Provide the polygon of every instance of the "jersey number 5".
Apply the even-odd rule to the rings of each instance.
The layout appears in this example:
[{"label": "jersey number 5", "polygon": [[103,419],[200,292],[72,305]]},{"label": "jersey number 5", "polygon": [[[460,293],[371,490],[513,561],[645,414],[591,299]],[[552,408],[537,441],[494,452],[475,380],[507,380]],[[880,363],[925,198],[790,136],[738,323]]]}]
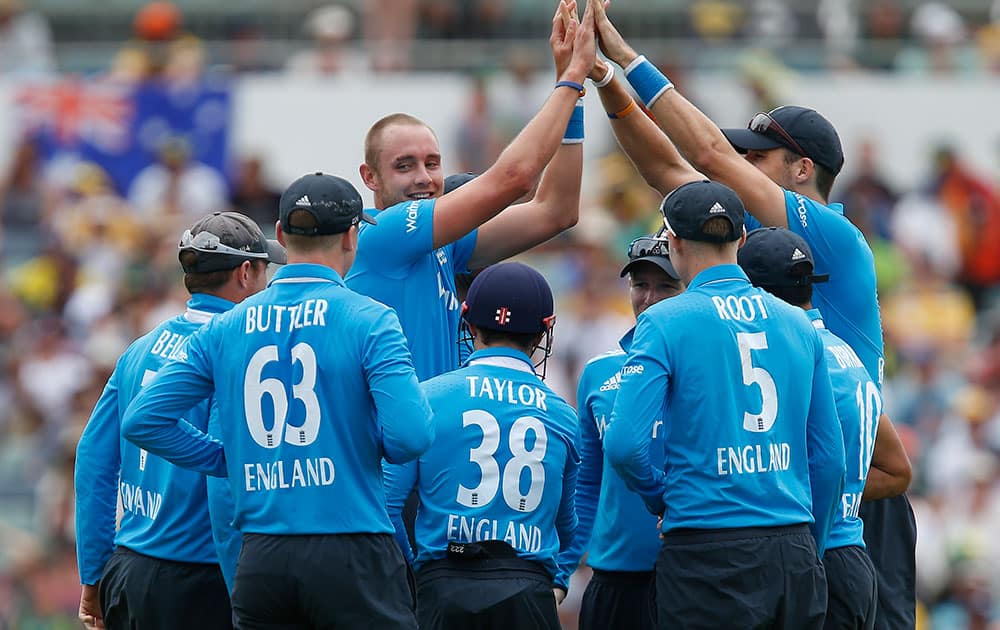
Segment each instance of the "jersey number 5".
[{"label": "jersey number 5", "polygon": [[[511,509],[522,512],[532,512],[540,505],[545,481],[545,471],[542,463],[547,447],[547,435],[544,425],[537,418],[526,416],[518,418],[512,425],[508,441],[512,458],[505,464],[501,479],[500,468],[495,456],[500,444],[500,427],[496,417],[484,410],[470,410],[463,413],[463,426],[476,425],[482,430],[483,438],[479,446],[470,450],[469,460],[479,466],[481,481],[475,488],[468,488],[460,484],[457,495],[457,502],[465,507],[474,508],[484,506],[493,501],[502,482],[504,500]],[[530,480],[527,494],[521,494],[521,476],[524,469],[528,469]],[[529,429],[535,435],[532,449],[526,449],[527,433]]]},{"label": "jersey number 5", "polygon": [[778,404],[776,386],[770,373],[765,369],[754,365],[751,351],[768,349],[766,335],[763,331],[754,333],[737,333],[737,341],[740,357],[743,380],[748,387],[756,384],[760,390],[762,402],[761,410],[756,414],[745,410],[743,428],[751,432],[766,432],[771,429],[776,419]]},{"label": "jersey number 5", "polygon": [[[299,363],[302,367],[302,379],[292,386],[292,395],[304,404],[305,418],[302,424],[297,426],[287,422],[288,404],[284,383],[276,378],[262,378],[264,367],[269,363],[279,361],[277,345],[263,346],[254,353],[246,369],[244,381],[244,405],[248,427],[253,440],[265,448],[277,448],[281,440],[291,445],[306,446],[313,443],[318,436],[321,415],[318,400],[314,391],[317,371],[315,352],[308,343],[300,342],[291,348],[291,364]],[[274,422],[270,429],[266,428],[263,419],[263,400],[265,395],[270,397],[274,412]]]}]

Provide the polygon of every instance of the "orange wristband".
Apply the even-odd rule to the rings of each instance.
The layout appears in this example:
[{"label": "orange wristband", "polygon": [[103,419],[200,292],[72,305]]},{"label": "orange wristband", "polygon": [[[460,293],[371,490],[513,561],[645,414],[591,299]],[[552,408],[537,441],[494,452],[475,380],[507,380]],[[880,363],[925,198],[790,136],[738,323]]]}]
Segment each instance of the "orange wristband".
[{"label": "orange wristband", "polygon": [[607,114],[609,119],[622,119],[626,117],[632,113],[636,108],[636,103],[634,99],[631,99],[628,105],[622,109],[616,112]]}]

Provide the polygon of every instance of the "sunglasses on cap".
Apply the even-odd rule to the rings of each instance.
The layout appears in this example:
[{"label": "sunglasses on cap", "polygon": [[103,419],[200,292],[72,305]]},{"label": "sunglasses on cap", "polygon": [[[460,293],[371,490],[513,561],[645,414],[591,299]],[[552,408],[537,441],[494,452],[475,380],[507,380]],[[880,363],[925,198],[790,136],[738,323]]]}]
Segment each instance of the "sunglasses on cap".
[{"label": "sunglasses on cap", "polygon": [[645,236],[634,239],[629,245],[627,255],[630,260],[648,256],[657,256],[669,258],[668,240],[665,235],[665,230],[661,230],[657,235],[651,236]]},{"label": "sunglasses on cap", "polygon": [[182,236],[179,245],[179,249],[192,249],[198,251],[207,253],[226,254],[238,256],[246,258],[263,259],[267,260],[270,255],[266,252],[252,252],[233,248],[222,243],[220,237],[208,231],[202,231],[197,234],[192,234],[191,230],[186,230]]},{"label": "sunglasses on cap", "polygon": [[[761,112],[754,115],[750,121],[748,128],[754,132],[781,141],[801,156],[808,157],[807,154],[801,147],[780,124],[771,117],[768,113]],[[777,138],[772,134],[777,134]]]}]

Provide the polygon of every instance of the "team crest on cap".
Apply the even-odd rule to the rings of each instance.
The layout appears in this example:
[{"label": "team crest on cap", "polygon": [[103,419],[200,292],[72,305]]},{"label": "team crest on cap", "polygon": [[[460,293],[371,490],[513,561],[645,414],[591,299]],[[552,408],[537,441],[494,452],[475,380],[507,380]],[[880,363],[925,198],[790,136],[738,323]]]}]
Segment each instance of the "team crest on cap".
[{"label": "team crest on cap", "polygon": [[307,206],[307,207],[312,205],[308,195],[304,195],[295,202],[295,206]]},{"label": "team crest on cap", "polygon": [[726,209],[718,202],[717,202],[710,208],[709,213],[712,214],[726,213]]},{"label": "team crest on cap", "polygon": [[794,261],[805,259],[806,255],[799,249],[795,248],[792,254],[791,259]]},{"label": "team crest on cap", "polygon": [[507,307],[502,307],[498,309],[497,308],[495,320],[499,325],[504,326],[508,324],[510,320],[511,312]]}]

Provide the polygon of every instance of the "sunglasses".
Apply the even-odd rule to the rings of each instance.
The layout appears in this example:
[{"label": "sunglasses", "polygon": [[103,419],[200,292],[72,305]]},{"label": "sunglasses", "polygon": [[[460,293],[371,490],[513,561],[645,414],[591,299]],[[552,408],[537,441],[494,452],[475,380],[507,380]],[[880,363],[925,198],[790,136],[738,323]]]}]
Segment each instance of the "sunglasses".
[{"label": "sunglasses", "polygon": [[628,256],[631,261],[641,257],[650,256],[657,256],[669,258],[668,240],[665,235],[665,230],[661,230],[656,236],[645,236],[634,239],[630,244],[628,248]]},{"label": "sunglasses", "polygon": [[182,236],[179,245],[179,249],[193,249],[201,252],[234,255],[246,258],[263,259],[268,259],[270,255],[266,252],[253,252],[233,248],[221,243],[220,237],[208,231],[202,231],[197,234],[192,234],[191,230],[186,230]]},{"label": "sunglasses", "polygon": [[[807,154],[796,141],[792,138],[788,132],[767,113],[760,112],[753,116],[748,126],[751,131],[771,138],[781,142],[803,157],[807,157]],[[778,134],[776,138],[774,134]]]}]

